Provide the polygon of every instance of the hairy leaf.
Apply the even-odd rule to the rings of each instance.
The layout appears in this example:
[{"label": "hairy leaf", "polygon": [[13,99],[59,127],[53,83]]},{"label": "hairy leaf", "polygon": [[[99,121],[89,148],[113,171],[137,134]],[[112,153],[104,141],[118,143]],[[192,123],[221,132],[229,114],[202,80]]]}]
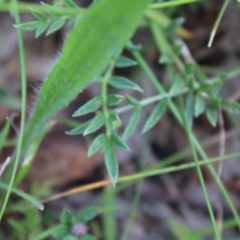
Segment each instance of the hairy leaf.
[{"label": "hairy leaf", "polygon": [[36,136],[43,126],[53,115],[72,101],[76,96],[80,92],[97,76],[101,74],[107,66],[112,57],[120,52],[129,40],[136,28],[140,20],[142,15],[150,0],[102,0],[87,11],[83,19],[82,19],[68,36],[61,55],[55,66],[44,82],[39,94],[35,109],[26,131],[23,146],[24,149]]}]

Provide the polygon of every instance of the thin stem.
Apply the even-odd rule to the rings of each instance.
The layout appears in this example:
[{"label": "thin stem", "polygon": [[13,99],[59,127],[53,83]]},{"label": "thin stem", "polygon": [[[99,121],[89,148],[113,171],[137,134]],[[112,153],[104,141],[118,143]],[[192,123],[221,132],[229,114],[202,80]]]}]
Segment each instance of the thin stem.
[{"label": "thin stem", "polygon": [[[140,179],[150,177],[157,175],[174,172],[182,170],[184,170],[196,167],[194,162],[183,164],[182,164],[178,166],[173,166],[165,168],[161,168],[157,169],[155,168],[149,171],[144,171],[139,173],[121,177],[118,179],[118,183],[128,182],[132,182],[137,181]],[[68,196],[76,194],[82,192],[90,191],[91,190],[100,188],[111,184],[113,183],[109,180],[102,180],[104,181],[97,182],[82,186],[74,188],[71,189],[61,193],[56,194],[48,198],[41,201],[43,203],[44,203],[58,199]],[[238,151],[237,153],[226,155],[223,157],[218,157],[205,160],[199,160],[199,165],[202,166],[207,165],[221,161],[224,161],[238,157],[240,157],[240,153]]]},{"label": "thin stem", "polygon": [[[26,117],[27,93],[26,72],[25,55],[24,51],[24,47],[22,33],[20,29],[17,29],[17,34],[19,50],[20,59],[21,73],[21,82],[22,96],[21,107],[22,105],[21,114],[21,120],[19,137],[17,151],[16,155],[16,159],[14,163],[13,169],[10,181],[6,195],[3,204],[1,208],[0,217],[0,222],[2,218],[8,202],[13,185],[21,155],[22,145],[24,134],[25,121]],[[21,23],[20,18],[20,16],[17,9],[17,0],[12,0],[14,4],[15,8],[14,11],[15,21],[16,25]]]},{"label": "thin stem", "polygon": [[106,131],[108,138],[111,134],[111,128],[109,120],[109,113],[107,103],[107,92],[108,82],[111,76],[114,69],[115,64],[115,60],[112,60],[106,73],[104,77],[103,76],[102,85],[102,89],[103,107],[103,111],[106,121]]},{"label": "thin stem", "polygon": [[208,209],[210,216],[215,232],[216,236],[218,240],[221,240],[220,232],[219,231],[213,211],[208,194],[203,176],[199,163],[196,150],[194,144],[192,137],[192,132],[189,125],[187,121],[187,118],[184,110],[184,106],[183,101],[181,96],[180,98],[180,102],[183,118],[184,127],[187,134],[192,151],[193,156],[197,172],[204,195]]},{"label": "thin stem", "polygon": [[150,4],[149,7],[150,8],[155,9],[159,9],[169,7],[177,6],[181,5],[195,2],[199,2],[201,0],[178,0],[176,1],[171,1],[167,2],[159,3]]},{"label": "thin stem", "polygon": [[210,33],[210,38],[208,44],[209,49],[212,45],[213,40],[215,36],[217,30],[219,26],[220,22],[227,7],[229,3],[229,0],[225,0],[225,1],[218,16],[213,28],[211,34]]}]

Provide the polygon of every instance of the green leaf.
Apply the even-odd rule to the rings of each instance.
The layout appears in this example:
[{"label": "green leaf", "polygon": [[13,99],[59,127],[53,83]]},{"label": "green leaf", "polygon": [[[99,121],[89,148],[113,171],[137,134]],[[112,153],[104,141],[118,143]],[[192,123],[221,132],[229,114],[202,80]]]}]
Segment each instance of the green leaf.
[{"label": "green leaf", "polygon": [[113,87],[120,89],[127,89],[139,91],[143,92],[143,91],[139,86],[128,79],[124,77],[122,77],[114,76],[110,78],[108,83]]},{"label": "green leaf", "polygon": [[193,73],[194,67],[194,63],[186,63],[184,67],[184,69],[187,75],[191,75]]},{"label": "green leaf", "polygon": [[127,102],[135,107],[140,107],[140,105],[139,101],[134,98],[130,96],[127,96],[126,98]]},{"label": "green leaf", "polygon": [[117,58],[115,66],[119,68],[123,68],[137,65],[138,63],[135,61],[131,59],[124,57],[121,57]]},{"label": "green leaf", "polygon": [[73,117],[81,116],[95,111],[102,105],[102,97],[100,96],[96,96],[81,107],[76,111],[75,112],[73,115]]},{"label": "green leaf", "polygon": [[178,93],[182,90],[184,86],[184,82],[183,81],[179,75],[176,75],[176,76],[172,85],[170,89],[169,94],[174,95]]},{"label": "green leaf", "polygon": [[90,120],[86,122],[81,124],[75,128],[69,131],[64,132],[68,135],[78,135],[83,133],[87,128],[91,122],[93,120]]},{"label": "green leaf", "polygon": [[79,239],[82,240],[95,240],[97,239],[93,236],[88,234],[83,236]]},{"label": "green leaf", "polygon": [[89,221],[95,218],[96,217],[98,213],[98,209],[95,207],[90,207],[86,208],[81,211],[76,215],[74,221],[75,219],[75,222],[87,223]]},{"label": "green leaf", "polygon": [[210,102],[213,104],[221,108],[227,112],[231,114],[238,115],[240,115],[240,105],[239,103],[226,100],[218,98],[212,98],[211,97]]},{"label": "green leaf", "polygon": [[130,51],[137,51],[141,50],[142,47],[141,44],[135,44],[131,41],[130,41],[126,44],[126,48]]},{"label": "green leaf", "polygon": [[[55,66],[45,80],[40,90],[37,102],[30,121],[28,125],[24,136],[23,149],[27,147],[32,140],[37,136],[39,132],[45,124],[53,115],[64,107],[78,95],[95,77],[100,75],[105,70],[113,56],[120,52],[132,36],[137,27],[142,16],[150,0],[102,0],[88,10],[83,18],[70,33],[67,38],[61,55]],[[102,39],[96,43],[96,39]]]},{"label": "green leaf", "polygon": [[72,0],[64,0],[65,5],[71,8],[78,8],[77,4]]},{"label": "green leaf", "polygon": [[47,30],[48,26],[48,24],[43,24],[39,25],[39,26],[36,31],[35,37],[37,38],[41,35]]},{"label": "green leaf", "polygon": [[[22,191],[18,189],[14,188],[13,189],[12,187],[11,192],[19,196],[32,204],[40,210],[43,210],[44,208],[43,204],[41,203],[36,199]],[[0,188],[6,191],[8,190],[8,185],[4,183],[0,182]]]},{"label": "green leaf", "polygon": [[137,126],[138,123],[140,119],[141,112],[140,108],[137,107],[134,111],[131,117],[130,118],[130,119],[127,126],[124,131],[122,138],[125,139],[127,139],[133,132]]},{"label": "green leaf", "polygon": [[60,219],[62,223],[67,223],[72,221],[73,217],[73,216],[71,212],[65,209],[64,209],[61,214]]},{"label": "green leaf", "polygon": [[104,125],[106,120],[104,114],[101,112],[97,112],[96,116],[92,119],[86,130],[84,131],[83,135],[86,135],[94,132],[98,130]]},{"label": "green leaf", "polygon": [[52,23],[49,28],[46,34],[46,36],[51,34],[57,31],[63,27],[65,23],[65,19],[58,19]]},{"label": "green leaf", "polygon": [[218,118],[218,113],[217,108],[211,106],[207,108],[206,113],[207,118],[213,127],[216,127]]},{"label": "green leaf", "polygon": [[1,129],[0,136],[0,152],[2,148],[9,132],[10,126],[10,122],[8,118],[6,119],[6,123],[2,130]]},{"label": "green leaf", "polygon": [[109,115],[109,121],[112,129],[115,130],[115,129],[120,127],[121,125],[121,121],[119,117],[116,112],[111,112]]},{"label": "green leaf", "polygon": [[167,55],[161,55],[159,59],[159,63],[162,64],[166,64],[174,62],[173,61],[172,57]]},{"label": "green leaf", "polygon": [[194,116],[197,117],[201,115],[204,111],[206,107],[205,100],[204,98],[197,94],[195,95],[194,108]]},{"label": "green leaf", "polygon": [[164,100],[160,100],[160,101],[154,109],[149,117],[146,122],[143,128],[142,133],[142,134],[146,132],[152,128],[161,118],[165,112],[166,111],[167,101],[169,100],[165,99],[162,99]]},{"label": "green leaf", "polygon": [[192,92],[194,90],[196,85],[197,85],[197,83],[193,74],[190,74],[188,80],[188,87]]},{"label": "green leaf", "polygon": [[218,97],[220,90],[222,86],[222,82],[218,83],[217,83],[211,87],[210,92],[212,93],[210,93],[212,98],[214,98]]},{"label": "green leaf", "polygon": [[55,230],[52,235],[54,236],[52,237],[58,238],[62,238],[70,234],[68,233],[71,233],[71,230],[64,224],[59,224],[61,225],[57,226]]},{"label": "green leaf", "polygon": [[124,140],[121,139],[118,135],[114,134],[110,135],[110,140],[115,147],[123,150],[129,151],[130,149],[124,141]]},{"label": "green leaf", "polygon": [[112,95],[108,95],[107,98],[107,102],[108,106],[115,106],[122,102],[122,101],[124,98],[124,96],[123,95],[111,94]]},{"label": "green leaf", "polygon": [[166,33],[170,35],[170,34],[174,34],[181,26],[184,22],[185,20],[185,19],[181,17],[173,20],[172,20],[168,27],[167,26]]},{"label": "green leaf", "polygon": [[42,22],[44,22],[48,20],[48,18],[44,13],[31,8],[30,7],[31,12],[36,18]]},{"label": "green leaf", "polygon": [[72,235],[67,235],[69,236],[66,236],[62,239],[65,240],[78,240],[78,238]]},{"label": "green leaf", "polygon": [[102,149],[105,145],[107,140],[106,134],[101,134],[97,136],[93,141],[91,145],[88,150],[88,156],[90,156],[94,154],[98,151]]},{"label": "green leaf", "polygon": [[31,31],[37,29],[41,24],[41,22],[39,21],[31,21],[33,22],[29,22],[15,25],[15,27],[22,30]]},{"label": "green leaf", "polygon": [[194,94],[191,92],[190,92],[187,97],[186,102],[186,115],[189,126],[192,127],[194,115]]},{"label": "green leaf", "polygon": [[23,224],[18,222],[19,221],[17,221],[13,219],[8,219],[8,223],[16,230],[19,232],[21,232],[27,234],[27,230]]},{"label": "green leaf", "polygon": [[109,176],[112,182],[113,186],[116,186],[117,181],[118,177],[118,164],[116,156],[112,142],[109,139],[106,144],[104,150],[104,154],[105,162],[108,173]]}]

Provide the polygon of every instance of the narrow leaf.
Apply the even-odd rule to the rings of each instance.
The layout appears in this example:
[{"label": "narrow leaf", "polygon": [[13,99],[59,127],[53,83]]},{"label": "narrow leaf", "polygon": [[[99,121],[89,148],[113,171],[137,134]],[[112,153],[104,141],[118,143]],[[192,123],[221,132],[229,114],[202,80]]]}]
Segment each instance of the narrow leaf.
[{"label": "narrow leaf", "polygon": [[55,21],[50,25],[50,26],[46,34],[46,36],[51,34],[57,31],[63,27],[65,23],[65,20],[63,19],[59,19]]},{"label": "narrow leaf", "polygon": [[107,102],[108,106],[115,106],[122,102],[122,101],[124,98],[124,96],[123,95],[111,94],[112,95],[108,95],[107,98]]},{"label": "narrow leaf", "polygon": [[31,22],[24,23],[16,25],[15,26],[15,27],[22,30],[31,31],[37,29],[41,24],[41,22],[39,21],[33,21]]},{"label": "narrow leaf", "polygon": [[134,98],[130,96],[127,96],[126,98],[127,102],[135,107],[140,107],[140,105],[139,101]]},{"label": "narrow leaf", "polygon": [[231,114],[238,115],[240,115],[240,105],[239,103],[226,100],[218,98],[213,98],[209,100],[211,101],[210,102],[215,105],[221,108],[227,112]]},{"label": "narrow leaf", "polygon": [[146,132],[152,128],[161,118],[165,112],[166,110],[167,103],[167,99],[164,99],[160,101],[154,109],[149,117],[146,122],[143,128],[142,133],[142,134]]},{"label": "narrow leaf", "polygon": [[118,115],[116,114],[118,113],[113,112],[109,115],[109,119],[112,129],[115,130],[115,129],[120,127],[121,125],[121,121]]},{"label": "narrow leaf", "polygon": [[62,224],[58,226],[57,226],[55,230],[52,235],[54,236],[52,237],[61,238],[62,238],[66,236],[70,233],[71,233],[71,231],[66,225]]},{"label": "narrow leaf", "polygon": [[106,167],[110,178],[112,182],[113,186],[115,186],[118,178],[118,164],[116,156],[112,142],[109,139],[106,144],[104,150],[104,154]]},{"label": "narrow leaf", "polygon": [[143,92],[143,91],[139,86],[128,79],[124,77],[122,77],[114,76],[110,78],[109,83],[111,86],[119,89],[127,89],[139,91]]},{"label": "narrow leaf", "polygon": [[137,125],[139,121],[141,112],[140,108],[137,107],[134,111],[131,117],[130,118],[130,119],[127,126],[124,131],[122,138],[125,139],[127,139],[133,132],[137,126]]},{"label": "narrow leaf", "polygon": [[186,115],[189,126],[192,127],[193,120],[194,114],[194,94],[191,92],[190,92],[187,97],[186,104]]},{"label": "narrow leaf", "polygon": [[64,209],[61,214],[60,219],[62,223],[67,223],[72,221],[73,217],[73,216],[70,211],[69,211],[65,209]]},{"label": "narrow leaf", "polygon": [[102,112],[98,112],[96,115],[91,121],[87,128],[84,132],[83,135],[86,135],[94,132],[98,130],[104,125],[105,121],[105,117],[103,113]]},{"label": "narrow leaf", "polygon": [[[30,203],[34,206],[38,208],[39,210],[43,210],[44,208],[43,204],[41,203],[36,199],[22,191],[18,189],[14,188],[13,189],[12,187],[11,192],[19,196]],[[7,191],[8,187],[9,186],[1,182],[0,183],[0,188],[1,188],[6,191]]]},{"label": "narrow leaf", "polygon": [[167,55],[162,55],[159,59],[159,63],[162,64],[166,64],[174,62],[173,61],[172,57],[171,57]]},{"label": "narrow leaf", "polygon": [[90,120],[86,122],[81,124],[77,127],[71,130],[66,132],[67,135],[78,135],[83,133],[87,128],[92,120]]},{"label": "narrow leaf", "polygon": [[206,106],[205,101],[205,99],[199,95],[197,94],[195,95],[194,110],[194,116],[197,117],[201,115],[204,111]]},{"label": "narrow leaf", "polygon": [[9,132],[10,126],[10,122],[8,118],[7,117],[5,125],[1,131],[0,134],[0,150],[1,150],[6,139]]},{"label": "narrow leaf", "polygon": [[42,22],[49,20],[48,19],[48,17],[43,13],[34,9],[30,8],[31,12],[36,18]]},{"label": "narrow leaf", "polygon": [[207,118],[213,127],[216,127],[218,118],[217,108],[213,107],[212,108],[211,106],[207,108],[206,113]]},{"label": "narrow leaf", "polygon": [[102,97],[100,96],[96,96],[98,97],[95,97],[89,101],[77,110],[73,115],[73,117],[75,117],[83,115],[96,111],[102,104]]},{"label": "narrow leaf", "polygon": [[74,221],[77,222],[86,223],[91,220],[95,218],[96,217],[98,213],[98,209],[95,207],[89,207],[87,208],[86,208],[79,212],[75,217]]},{"label": "narrow leaf", "polygon": [[123,68],[137,65],[137,62],[131,59],[124,57],[119,57],[116,61],[116,67],[121,68]]},{"label": "narrow leaf", "polygon": [[36,31],[35,37],[37,38],[41,35],[47,30],[48,26],[48,24],[43,24],[39,25],[39,26]]},{"label": "narrow leaf", "polygon": [[110,137],[110,139],[112,143],[115,147],[120,149],[129,151],[130,149],[124,141],[124,140],[121,139],[118,135],[114,134],[113,133]]},{"label": "narrow leaf", "polygon": [[176,76],[172,85],[170,89],[169,94],[170,94],[174,95],[178,93],[182,90],[184,86],[184,82],[183,81],[179,75],[176,75]]},{"label": "narrow leaf", "polygon": [[107,140],[106,134],[101,134],[97,136],[93,141],[90,147],[89,148],[88,152],[88,156],[90,156],[94,154],[98,151],[102,149],[105,145]]},{"label": "narrow leaf", "polygon": [[78,8],[77,4],[72,0],[64,0],[64,2],[66,5],[67,6],[71,8]]}]

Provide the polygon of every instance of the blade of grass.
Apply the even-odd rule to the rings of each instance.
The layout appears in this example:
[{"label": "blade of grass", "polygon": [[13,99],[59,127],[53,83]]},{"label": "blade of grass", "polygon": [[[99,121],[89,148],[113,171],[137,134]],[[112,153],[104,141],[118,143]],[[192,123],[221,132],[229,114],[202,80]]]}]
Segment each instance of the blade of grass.
[{"label": "blade of grass", "polygon": [[225,1],[218,16],[213,28],[211,34],[210,33],[210,38],[207,46],[210,48],[212,45],[212,43],[218,28],[224,13],[230,1],[231,0],[225,0]]},{"label": "blade of grass", "polygon": [[179,6],[185,4],[187,4],[195,2],[199,2],[201,0],[176,0],[178,1],[174,0],[176,1],[171,1],[159,3],[150,4],[149,7],[150,8],[155,9],[159,9],[168,7]]},{"label": "blade of grass", "polygon": [[206,186],[201,169],[199,164],[199,160],[198,159],[197,154],[192,137],[192,132],[188,122],[187,117],[185,111],[183,102],[182,97],[178,97],[180,98],[180,104],[183,117],[183,121],[185,130],[187,134],[189,142],[191,147],[194,160],[198,176],[198,177],[200,181],[201,187],[203,191],[205,199],[210,216],[214,229],[215,234],[217,239],[220,240],[221,240],[221,237],[217,224],[213,211],[209,197]]},{"label": "blade of grass", "polygon": [[[22,33],[20,29],[17,29],[17,35],[19,50],[20,63],[21,71],[21,84],[22,96],[21,107],[22,105],[21,112],[21,119],[19,136],[18,140],[18,144],[16,152],[16,159],[15,159],[8,188],[0,213],[0,223],[7,205],[7,203],[11,193],[13,185],[20,159],[23,142],[25,125],[26,114],[27,96],[27,87],[26,72],[25,57],[23,40]],[[15,6],[14,13],[15,22],[16,24],[20,24],[21,22],[19,14],[16,7],[17,5],[17,0],[13,0],[14,6]]]}]

